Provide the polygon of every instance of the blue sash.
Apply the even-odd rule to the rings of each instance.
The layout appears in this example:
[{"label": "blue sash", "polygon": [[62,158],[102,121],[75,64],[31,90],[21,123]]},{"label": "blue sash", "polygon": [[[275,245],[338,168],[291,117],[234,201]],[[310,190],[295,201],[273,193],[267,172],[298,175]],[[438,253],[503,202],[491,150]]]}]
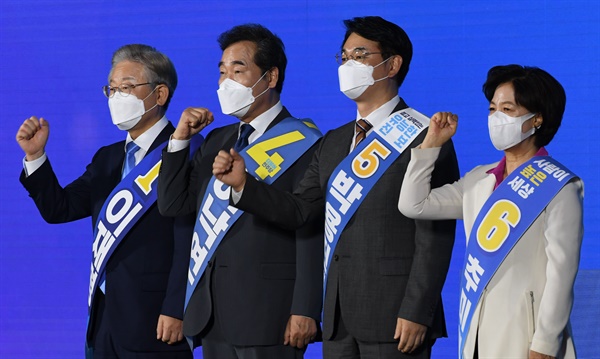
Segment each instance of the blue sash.
[{"label": "blue sash", "polygon": [[407,108],[391,114],[383,123],[378,126],[336,167],[331,176],[328,183],[325,208],[325,238],[323,295],[325,296],[328,272],[331,258],[343,230],[366,196],[387,169],[429,124],[429,119],[424,115],[411,108]]},{"label": "blue sash", "polygon": [[120,181],[107,198],[98,216],[94,229],[94,240],[92,248],[92,257],[88,301],[88,311],[90,310],[99,280],[104,273],[106,264],[114,251],[134,225],[156,201],[157,197],[156,191],[157,179],[161,162],[161,152],[164,145],[160,145],[150,153],[146,155],[142,161],[132,169],[127,176]]},{"label": "blue sash", "polygon": [[466,249],[465,261],[462,272],[459,317],[459,355],[462,359],[466,337],[471,323],[473,314],[484,290],[503,261],[518,241],[555,196],[571,179],[576,177],[564,166],[554,159],[548,156],[541,156],[532,158],[514,171],[494,190],[478,214],[473,226]]},{"label": "blue sash", "polygon": [[[288,117],[270,129],[256,141],[239,153],[245,160],[247,171],[258,179],[268,184],[272,183],[307,151],[322,135],[312,121],[308,119],[299,120],[292,117]],[[208,184],[198,215],[194,231],[191,248],[185,304],[186,308],[193,293],[210,260],[227,232],[244,212],[229,205],[230,187],[224,184],[213,176]]]}]

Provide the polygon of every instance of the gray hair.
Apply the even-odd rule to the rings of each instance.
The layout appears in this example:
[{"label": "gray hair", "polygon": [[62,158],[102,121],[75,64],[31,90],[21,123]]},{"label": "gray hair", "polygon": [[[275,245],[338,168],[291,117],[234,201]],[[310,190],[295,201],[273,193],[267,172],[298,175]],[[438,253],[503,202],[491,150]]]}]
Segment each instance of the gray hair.
[{"label": "gray hair", "polygon": [[155,85],[162,84],[166,85],[169,90],[169,95],[163,109],[166,111],[177,86],[177,74],[174,65],[168,57],[151,46],[140,44],[131,44],[123,46],[115,51],[112,58],[112,62],[111,75],[112,69],[118,63],[125,61],[137,62],[143,65],[147,81]]}]

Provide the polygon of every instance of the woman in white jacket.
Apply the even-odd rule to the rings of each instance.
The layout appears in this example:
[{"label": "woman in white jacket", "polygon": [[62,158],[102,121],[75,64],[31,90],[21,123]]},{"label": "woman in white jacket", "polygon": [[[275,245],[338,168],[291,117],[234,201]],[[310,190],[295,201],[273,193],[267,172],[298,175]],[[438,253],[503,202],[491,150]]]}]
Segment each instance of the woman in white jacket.
[{"label": "woman in white jacket", "polygon": [[[472,316],[466,328],[460,329],[464,336],[461,357],[468,358],[575,358],[575,352],[569,322],[573,301],[573,286],[578,268],[583,230],[582,216],[583,182],[575,177],[562,187],[543,209],[517,241],[481,291],[478,301],[472,304]],[[430,188],[431,174],[441,146],[456,133],[458,117],[450,113],[437,113],[432,117],[428,133],[420,147],[413,149],[399,199],[399,210],[408,217],[422,219],[463,219],[467,240],[471,237],[477,217],[487,200],[508,175],[534,157],[549,155],[544,148],[552,139],[560,126],[566,102],[565,90],[550,74],[538,68],[510,65],[494,67],[490,70],[483,90],[490,103],[490,111],[488,121],[491,140],[497,149],[505,152],[500,162],[476,167],[455,183],[434,189]],[[469,308],[464,300],[459,311],[459,317]],[[466,267],[461,272],[461,276],[468,274]]]}]

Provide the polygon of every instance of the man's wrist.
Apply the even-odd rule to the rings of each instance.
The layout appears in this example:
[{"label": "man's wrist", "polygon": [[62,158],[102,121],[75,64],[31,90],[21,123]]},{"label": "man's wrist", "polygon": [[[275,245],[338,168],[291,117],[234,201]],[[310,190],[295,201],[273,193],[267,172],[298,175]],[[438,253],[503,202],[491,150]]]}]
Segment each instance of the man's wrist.
[{"label": "man's wrist", "polygon": [[172,139],[177,140],[183,141],[190,140],[191,137],[188,136],[188,137],[178,135],[177,133],[173,133],[172,138]]},{"label": "man's wrist", "polygon": [[239,186],[234,187],[234,190],[238,193],[244,192],[243,191],[245,186],[245,182]]},{"label": "man's wrist", "polygon": [[45,152],[43,148],[42,150],[37,152],[33,154],[26,154],[25,159],[25,160],[29,162],[34,161],[38,159],[43,156]]}]

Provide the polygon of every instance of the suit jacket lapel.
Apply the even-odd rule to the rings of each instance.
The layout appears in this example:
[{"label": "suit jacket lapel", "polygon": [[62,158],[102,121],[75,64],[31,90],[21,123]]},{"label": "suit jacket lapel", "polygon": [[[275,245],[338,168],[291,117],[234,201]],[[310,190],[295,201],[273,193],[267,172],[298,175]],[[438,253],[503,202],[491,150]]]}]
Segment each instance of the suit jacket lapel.
[{"label": "suit jacket lapel", "polygon": [[[397,104],[392,112],[392,113],[408,108],[408,106],[402,98],[400,98],[400,102]],[[391,116],[391,113],[390,114]]]},{"label": "suit jacket lapel", "polygon": [[267,131],[280,122],[286,118],[291,116],[290,112],[284,107],[283,107],[279,114],[278,114],[275,118],[268,126],[266,131],[265,132]]},{"label": "suit jacket lapel", "polygon": [[325,135],[326,139],[321,148],[320,163],[323,184],[325,186],[330,176],[338,165],[348,156],[353,136],[354,136],[354,120]]},{"label": "suit jacket lapel", "polygon": [[483,206],[493,191],[496,183],[496,177],[492,174],[488,174],[483,178],[475,183],[472,193],[477,194],[473,196],[474,200],[474,213],[479,213],[479,211]]},{"label": "suit jacket lapel", "polygon": [[150,153],[160,145],[164,143],[169,139],[171,135],[175,130],[174,126],[169,122],[165,128],[161,131],[157,137],[153,142],[148,151],[146,154]]}]

